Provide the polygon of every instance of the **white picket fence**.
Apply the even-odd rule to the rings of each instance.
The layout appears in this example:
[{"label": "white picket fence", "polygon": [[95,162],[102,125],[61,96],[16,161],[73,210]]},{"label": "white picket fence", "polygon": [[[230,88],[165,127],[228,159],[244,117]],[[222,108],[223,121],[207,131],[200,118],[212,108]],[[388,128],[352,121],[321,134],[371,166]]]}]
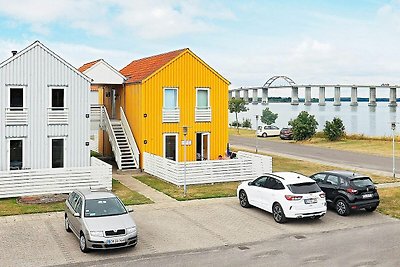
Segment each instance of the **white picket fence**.
[{"label": "white picket fence", "polygon": [[16,197],[23,196],[60,193],[68,193],[77,188],[106,188],[111,190],[112,186],[112,166],[96,158],[92,157],[91,160],[91,166],[86,167],[66,168],[42,169],[26,170],[4,171],[0,172],[0,198]]},{"label": "white picket fence", "polygon": [[[200,184],[224,182],[249,180],[261,175],[264,173],[272,173],[272,157],[249,153],[241,151],[237,153],[238,159],[220,160],[194,161],[186,162],[186,184]],[[184,179],[185,163],[173,161],[162,157],[144,152],[144,171],[176,185],[184,185]]]}]

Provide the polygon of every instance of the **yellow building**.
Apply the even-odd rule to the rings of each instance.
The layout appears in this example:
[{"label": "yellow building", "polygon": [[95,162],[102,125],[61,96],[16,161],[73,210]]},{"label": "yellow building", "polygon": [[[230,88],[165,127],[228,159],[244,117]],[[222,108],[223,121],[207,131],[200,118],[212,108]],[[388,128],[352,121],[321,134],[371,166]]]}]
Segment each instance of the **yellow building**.
[{"label": "yellow building", "polygon": [[[145,152],[168,158],[172,160],[184,161],[184,128],[187,127],[186,144],[186,157],[187,161],[218,159],[219,155],[225,156],[228,140],[228,88],[229,82],[197,56],[191,50],[186,48],[133,61],[119,72],[127,78],[121,87],[115,86],[118,98],[110,103],[118,107],[107,107],[107,110],[119,110],[118,104],[122,107],[126,116],[140,152],[140,167],[143,167],[143,153]],[[105,94],[107,90],[99,90],[99,94]],[[117,120],[120,114],[115,113]],[[105,100],[105,95],[99,98]]]}]

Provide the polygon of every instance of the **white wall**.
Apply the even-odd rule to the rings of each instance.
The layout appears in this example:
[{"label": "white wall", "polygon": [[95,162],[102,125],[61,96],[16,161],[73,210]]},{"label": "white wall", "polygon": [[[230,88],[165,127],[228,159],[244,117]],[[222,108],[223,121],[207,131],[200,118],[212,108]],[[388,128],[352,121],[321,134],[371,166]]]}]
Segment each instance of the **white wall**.
[{"label": "white wall", "polygon": [[[89,101],[90,83],[70,65],[39,44],[30,46],[33,48],[17,54],[11,61],[0,67],[0,171],[6,171],[8,164],[7,159],[8,139],[13,138],[24,138],[24,167],[33,169],[50,168],[51,164],[50,152],[51,148],[51,137],[65,137],[64,167],[82,167],[90,165],[90,148],[84,144],[90,141],[89,132],[90,118],[86,118],[86,114],[90,114]],[[23,86],[25,89],[24,94],[26,99],[25,106],[28,110],[28,126],[5,126],[5,108],[8,107],[9,92],[8,88]],[[51,104],[50,90],[54,87],[64,87],[65,107],[69,108],[69,125],[47,125],[47,109]]]},{"label": "white wall", "polygon": [[84,74],[93,79],[93,83],[96,84],[122,84],[124,81],[124,77],[120,73],[104,62],[100,61],[84,72]]}]

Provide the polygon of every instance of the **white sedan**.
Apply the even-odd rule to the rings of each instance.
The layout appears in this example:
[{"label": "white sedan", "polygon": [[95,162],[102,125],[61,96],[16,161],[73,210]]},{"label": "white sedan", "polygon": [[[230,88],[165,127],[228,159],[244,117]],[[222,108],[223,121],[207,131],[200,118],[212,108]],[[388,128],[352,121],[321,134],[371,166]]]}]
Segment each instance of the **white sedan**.
[{"label": "white sedan", "polygon": [[252,181],[247,181],[242,183],[238,186],[237,193],[241,206],[245,208],[252,206],[257,207],[273,214],[274,220],[278,223],[284,223],[287,218],[302,218],[309,217],[317,219],[325,215],[327,210],[325,194],[315,182],[310,178],[297,173],[289,172],[275,172],[277,173],[263,175]]}]

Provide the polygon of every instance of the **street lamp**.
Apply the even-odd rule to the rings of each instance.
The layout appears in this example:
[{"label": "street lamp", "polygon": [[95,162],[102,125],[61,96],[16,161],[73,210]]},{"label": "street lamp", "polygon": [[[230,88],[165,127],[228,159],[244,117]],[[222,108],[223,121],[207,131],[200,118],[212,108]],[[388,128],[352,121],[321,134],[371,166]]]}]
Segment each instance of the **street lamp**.
[{"label": "street lamp", "polygon": [[256,143],[255,152],[258,153],[258,140],[257,136],[258,126],[258,121],[259,115],[256,115],[256,133],[255,131],[256,139]]},{"label": "street lamp", "polygon": [[392,134],[393,132],[392,139],[392,143],[393,159],[393,178],[395,178],[395,136],[396,122],[392,122],[391,124]]},{"label": "street lamp", "polygon": [[184,197],[186,197],[187,188],[186,183],[186,144],[187,146],[186,141],[186,139],[188,131],[188,127],[186,126],[181,127],[183,128],[184,142]]}]

